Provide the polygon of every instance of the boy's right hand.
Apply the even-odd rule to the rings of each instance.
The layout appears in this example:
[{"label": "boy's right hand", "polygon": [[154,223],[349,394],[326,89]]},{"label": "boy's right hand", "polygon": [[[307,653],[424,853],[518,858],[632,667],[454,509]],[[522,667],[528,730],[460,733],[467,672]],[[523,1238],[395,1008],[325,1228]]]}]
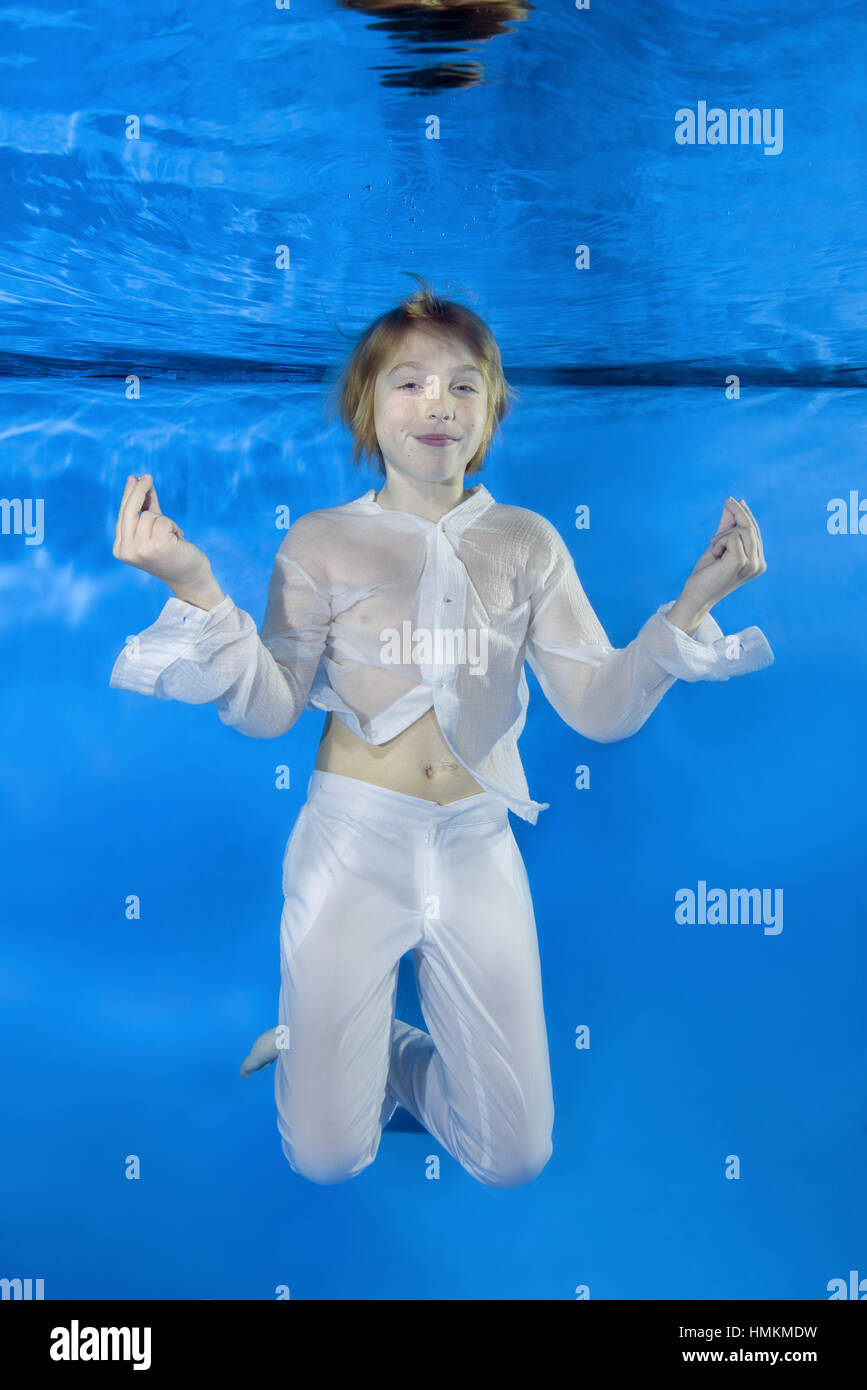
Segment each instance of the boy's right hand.
[{"label": "boy's right hand", "polygon": [[202,551],[184,539],[182,529],[162,513],[151,475],[146,473],[140,477],[128,476],[117,519],[116,534],[112,552],[115,557],[162,580],[176,592],[191,594],[217,589],[209,561]]}]

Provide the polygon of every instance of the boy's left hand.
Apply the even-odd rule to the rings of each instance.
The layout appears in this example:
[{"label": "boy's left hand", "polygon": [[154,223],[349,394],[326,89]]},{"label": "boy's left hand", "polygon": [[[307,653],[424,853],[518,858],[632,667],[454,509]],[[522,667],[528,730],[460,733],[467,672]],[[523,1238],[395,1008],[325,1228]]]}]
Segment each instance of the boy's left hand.
[{"label": "boy's left hand", "polygon": [[748,581],[765,572],[766,566],[759,527],[745,501],[729,498],[723,509],[717,531],[706,551],[702,554],[684,585],[677,604],[703,614],[721,599]]}]

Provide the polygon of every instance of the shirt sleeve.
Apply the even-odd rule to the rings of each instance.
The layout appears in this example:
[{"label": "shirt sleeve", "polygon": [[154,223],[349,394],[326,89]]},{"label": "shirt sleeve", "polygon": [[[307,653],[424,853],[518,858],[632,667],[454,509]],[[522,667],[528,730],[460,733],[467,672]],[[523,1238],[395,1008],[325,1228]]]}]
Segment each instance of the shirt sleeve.
[{"label": "shirt sleeve", "polygon": [[765,636],[755,625],[727,637],[709,613],[691,637],[665,617],[676,600],[666,602],[646,621],[633,641],[621,650],[612,646],[585,594],[567,546],[555,528],[549,528],[550,558],[535,580],[525,655],[547,699],[570,727],[594,741],[609,742],[626,738],[641,728],[675,680],[725,680],[770,666],[775,657]]},{"label": "shirt sleeve", "polygon": [[252,618],[227,595],[210,611],[171,596],[152,625],[130,638],[116,660],[110,677],[109,686],[193,704],[213,703],[222,722],[251,737],[270,738],[282,735],[294,725],[304,708],[325,644],[331,619],[329,590],[315,561],[307,517],[301,517],[289,528],[278,550],[269,583],[265,616],[259,633]]}]

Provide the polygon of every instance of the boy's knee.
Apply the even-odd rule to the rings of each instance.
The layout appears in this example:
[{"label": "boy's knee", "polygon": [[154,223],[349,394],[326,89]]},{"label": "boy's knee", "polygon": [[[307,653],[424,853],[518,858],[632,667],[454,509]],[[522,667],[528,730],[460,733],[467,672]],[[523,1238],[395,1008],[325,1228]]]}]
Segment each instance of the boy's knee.
[{"label": "boy's knee", "polygon": [[281,1144],[284,1155],[295,1173],[318,1185],[335,1185],[356,1177],[372,1163],[375,1155],[369,1152],[360,1156],[354,1151],[341,1151],[334,1147],[307,1145],[297,1145],[290,1147],[286,1140],[282,1139]]},{"label": "boy's knee", "polygon": [[500,1168],[494,1170],[488,1185],[505,1188],[512,1188],[529,1185],[537,1179],[545,1168],[553,1153],[553,1145],[549,1142],[545,1145],[522,1156],[518,1156],[513,1160],[505,1162]]},{"label": "boy's knee", "polygon": [[462,1164],[471,1175],[484,1185],[500,1188],[513,1188],[528,1185],[538,1178],[553,1154],[553,1144],[550,1136],[546,1136],[543,1140],[518,1148],[494,1150],[487,1162],[483,1164],[469,1159],[462,1159]]}]

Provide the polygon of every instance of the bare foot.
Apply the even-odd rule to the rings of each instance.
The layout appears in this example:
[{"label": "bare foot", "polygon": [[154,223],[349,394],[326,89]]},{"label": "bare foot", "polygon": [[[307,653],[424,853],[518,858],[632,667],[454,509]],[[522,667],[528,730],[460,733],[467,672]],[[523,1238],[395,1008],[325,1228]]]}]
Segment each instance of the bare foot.
[{"label": "bare foot", "polygon": [[249,1054],[241,1064],[240,1070],[242,1077],[247,1077],[254,1071],[265,1067],[276,1060],[278,1050],[276,1039],[277,1031],[276,1027],[261,1034],[254,1043]]}]

